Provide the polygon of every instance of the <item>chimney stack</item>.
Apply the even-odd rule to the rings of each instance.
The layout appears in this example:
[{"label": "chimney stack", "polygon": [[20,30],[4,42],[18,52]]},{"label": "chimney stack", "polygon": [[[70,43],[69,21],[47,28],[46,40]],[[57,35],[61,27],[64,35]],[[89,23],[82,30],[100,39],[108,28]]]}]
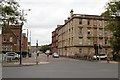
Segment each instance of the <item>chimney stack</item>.
[{"label": "chimney stack", "polygon": [[65,24],[67,21],[68,20],[64,20]]},{"label": "chimney stack", "polygon": [[70,17],[74,16],[73,15],[73,11],[74,12],[72,8],[70,12]]}]

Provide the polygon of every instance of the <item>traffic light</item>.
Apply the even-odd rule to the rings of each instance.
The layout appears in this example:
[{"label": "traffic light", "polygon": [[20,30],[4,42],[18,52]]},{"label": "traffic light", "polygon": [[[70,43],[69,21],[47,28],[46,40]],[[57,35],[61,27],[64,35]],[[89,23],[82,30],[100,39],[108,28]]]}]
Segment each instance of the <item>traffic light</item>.
[{"label": "traffic light", "polygon": [[36,48],[38,48],[38,39],[36,42]]}]

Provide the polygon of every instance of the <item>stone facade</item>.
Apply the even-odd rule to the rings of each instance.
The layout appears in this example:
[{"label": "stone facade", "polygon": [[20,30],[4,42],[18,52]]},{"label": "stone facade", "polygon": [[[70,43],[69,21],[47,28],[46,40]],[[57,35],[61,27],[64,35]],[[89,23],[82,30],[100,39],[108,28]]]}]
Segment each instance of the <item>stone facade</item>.
[{"label": "stone facade", "polygon": [[[70,17],[66,20],[65,21],[64,25],[59,26],[59,30],[57,26],[56,30],[54,31],[55,33],[57,29],[58,31],[57,30],[57,35],[56,37],[58,37],[57,39],[58,45],[56,45],[57,47],[56,46],[57,51],[60,55],[67,56],[71,56],[78,55],[83,57],[85,56],[94,55],[95,53],[94,45],[96,44],[97,45],[102,47],[102,49],[100,49],[99,48],[98,53],[102,53],[111,54],[111,50],[109,41],[111,36],[111,35],[110,31],[106,31],[107,19],[104,18],[104,17],[96,15],[91,15],[77,14],[73,14],[73,10],[71,10],[70,15]],[[54,37],[55,39],[55,35]]]},{"label": "stone facade", "polygon": [[58,32],[60,28],[62,25],[57,25],[57,29],[56,27],[55,31],[52,32],[52,50],[51,48],[52,54],[54,52],[58,52]]}]

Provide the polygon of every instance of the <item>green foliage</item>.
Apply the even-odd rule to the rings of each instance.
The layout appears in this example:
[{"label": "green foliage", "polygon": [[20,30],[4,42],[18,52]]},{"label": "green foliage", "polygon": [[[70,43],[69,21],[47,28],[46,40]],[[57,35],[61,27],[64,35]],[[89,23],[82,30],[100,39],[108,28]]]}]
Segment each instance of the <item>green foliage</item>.
[{"label": "green foliage", "polygon": [[21,21],[20,16],[21,18],[21,13],[19,9],[18,8],[20,7],[17,1],[15,0],[2,0],[0,4],[0,12],[2,20],[1,18],[0,23],[1,21],[6,22],[10,22],[8,23],[15,24],[16,22],[20,22]]},{"label": "green foliage", "polygon": [[120,39],[120,0],[113,0],[109,2],[108,3],[106,7],[106,10],[103,14],[102,12],[102,16],[104,16],[108,19],[109,23],[108,25],[107,25],[109,30],[113,33],[113,36],[110,42],[114,52],[115,52],[119,53],[120,49],[120,41],[119,43]]},{"label": "green foliage", "polygon": [[50,48],[46,45],[42,45],[39,50],[43,52],[44,54],[46,51],[47,50]]}]

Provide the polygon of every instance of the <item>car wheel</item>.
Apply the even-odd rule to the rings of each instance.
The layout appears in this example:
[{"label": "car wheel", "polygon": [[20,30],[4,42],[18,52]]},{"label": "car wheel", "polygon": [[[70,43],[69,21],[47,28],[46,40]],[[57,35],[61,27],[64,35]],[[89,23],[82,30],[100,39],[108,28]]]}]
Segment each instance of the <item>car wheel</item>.
[{"label": "car wheel", "polygon": [[16,56],[15,59],[15,60],[19,60]]}]

